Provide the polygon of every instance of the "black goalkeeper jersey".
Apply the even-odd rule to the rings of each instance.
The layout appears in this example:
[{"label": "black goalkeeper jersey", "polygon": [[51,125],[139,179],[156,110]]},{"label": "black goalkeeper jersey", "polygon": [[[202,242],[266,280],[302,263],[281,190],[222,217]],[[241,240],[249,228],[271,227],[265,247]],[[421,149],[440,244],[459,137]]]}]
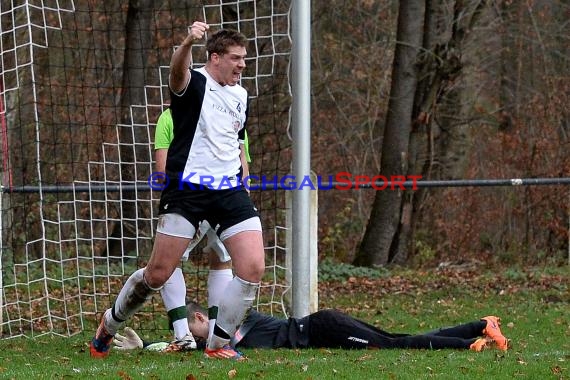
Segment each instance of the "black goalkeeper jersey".
[{"label": "black goalkeeper jersey", "polygon": [[294,318],[283,319],[263,314],[251,309],[232,340],[232,346],[246,348],[305,348],[309,346],[309,328],[308,317],[298,319]]},{"label": "black goalkeeper jersey", "polygon": [[445,348],[468,349],[478,336],[481,336],[486,325],[485,321],[480,320],[453,327],[441,329],[427,333],[415,335],[400,333],[391,333],[380,329],[372,325],[349,316],[337,310],[324,309],[299,319],[294,318],[280,319],[251,310],[231,341],[233,347],[254,348],[297,348],[318,347],[352,349],[385,348],[441,349]]},{"label": "black goalkeeper jersey", "polygon": [[[340,311],[332,309],[321,310],[302,318],[293,318],[283,319],[263,314],[251,309],[231,340],[231,346],[238,348],[341,348],[347,349],[388,348],[441,349],[449,348],[458,349],[469,349],[478,337],[482,336],[487,324],[485,320],[479,320],[452,327],[444,328],[422,334],[390,333],[365,322],[349,316]],[[205,341],[198,347],[205,348]]]}]

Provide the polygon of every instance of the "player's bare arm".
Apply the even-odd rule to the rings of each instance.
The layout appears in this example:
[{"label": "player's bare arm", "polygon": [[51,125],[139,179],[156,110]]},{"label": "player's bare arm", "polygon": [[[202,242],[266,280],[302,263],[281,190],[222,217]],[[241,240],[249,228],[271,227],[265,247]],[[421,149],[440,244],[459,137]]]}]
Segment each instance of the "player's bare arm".
[{"label": "player's bare arm", "polygon": [[[243,175],[242,179],[246,179],[246,177],[249,181],[249,165],[247,161],[246,155],[245,148],[244,144],[240,143],[240,159],[242,166],[242,171]],[[250,193],[249,186],[246,186],[246,190],[249,194],[249,191]]]},{"label": "player's bare arm", "polygon": [[191,47],[195,41],[203,39],[207,30],[209,29],[209,25],[203,22],[196,21],[188,28],[188,34],[180,46],[177,48],[172,57],[170,65],[170,70],[169,85],[173,92],[178,93],[183,91],[190,79],[190,67],[192,62]]},{"label": "player's bare arm", "polygon": [[[166,162],[168,151],[168,149],[156,149],[155,152],[155,160],[156,162],[155,167],[155,171],[161,173],[165,173],[166,169]],[[157,181],[159,183],[163,183],[164,179],[165,178],[158,178]]]}]

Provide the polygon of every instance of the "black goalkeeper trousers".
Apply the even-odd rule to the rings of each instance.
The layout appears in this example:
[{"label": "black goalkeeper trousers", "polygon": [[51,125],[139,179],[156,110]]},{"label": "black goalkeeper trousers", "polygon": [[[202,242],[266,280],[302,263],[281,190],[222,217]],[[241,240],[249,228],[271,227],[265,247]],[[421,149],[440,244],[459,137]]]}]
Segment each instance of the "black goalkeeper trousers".
[{"label": "black goalkeeper trousers", "polygon": [[448,328],[444,328],[424,334],[415,335],[407,334],[395,334],[384,331],[374,326],[349,316],[337,310],[321,310],[309,316],[309,347],[317,347],[354,349],[375,348],[402,348],[425,349],[469,349],[470,345],[482,334],[486,325],[486,321],[477,321]]}]

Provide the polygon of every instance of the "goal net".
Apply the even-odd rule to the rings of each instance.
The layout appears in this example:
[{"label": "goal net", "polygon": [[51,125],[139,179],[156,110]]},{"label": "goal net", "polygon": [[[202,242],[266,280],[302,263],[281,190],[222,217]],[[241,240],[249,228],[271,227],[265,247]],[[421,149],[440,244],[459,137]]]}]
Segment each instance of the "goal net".
[{"label": "goal net", "polygon": [[[242,31],[249,39],[247,67],[241,83],[250,93],[250,117],[248,123],[252,157],[251,174],[271,176],[284,176],[290,170],[291,142],[288,136],[290,99],[288,73],[291,45],[289,29],[289,1],[220,0],[196,1],[137,2],[136,7],[116,1],[54,0],[16,2],[0,0],[0,151],[2,156],[0,206],[0,337],[37,336],[48,333],[69,336],[93,327],[102,312],[109,307],[127,276],[149,259],[156,224],[159,193],[151,191],[147,181],[153,170],[155,121],[169,103],[167,83],[170,56],[194,20],[205,20],[213,30],[228,27]],[[257,300],[257,308],[272,313],[285,313],[284,295],[288,290],[286,260],[286,204],[284,191],[254,191],[251,196],[261,213],[266,247],[267,270]],[[188,297],[206,304],[207,257],[198,249],[182,267],[187,281]],[[162,301],[158,292],[130,325],[140,329],[166,329]],[[194,65],[201,66],[207,58],[202,44],[193,47]]]}]

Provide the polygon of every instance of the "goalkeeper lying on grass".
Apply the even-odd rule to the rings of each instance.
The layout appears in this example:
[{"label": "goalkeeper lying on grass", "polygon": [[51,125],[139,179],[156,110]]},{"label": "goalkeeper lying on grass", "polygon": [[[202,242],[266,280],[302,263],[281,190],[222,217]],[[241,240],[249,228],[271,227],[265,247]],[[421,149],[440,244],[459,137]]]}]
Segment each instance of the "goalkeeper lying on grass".
[{"label": "goalkeeper lying on grass", "polygon": [[[494,346],[501,350],[507,350],[510,341],[502,335],[499,325],[500,319],[494,316],[485,317],[480,320],[419,335],[389,333],[369,324],[349,316],[337,310],[328,309],[319,311],[303,318],[278,318],[260,313],[251,309],[230,343],[235,348],[334,348],[355,349],[394,348],[417,349],[469,349],[477,351]],[[206,310],[194,303],[187,304],[189,327],[199,346],[204,344],[207,337],[209,324]],[[116,348],[125,350],[139,348],[161,351],[166,351],[167,343],[144,343],[133,329],[126,327],[124,335],[116,334],[114,342]]]}]

